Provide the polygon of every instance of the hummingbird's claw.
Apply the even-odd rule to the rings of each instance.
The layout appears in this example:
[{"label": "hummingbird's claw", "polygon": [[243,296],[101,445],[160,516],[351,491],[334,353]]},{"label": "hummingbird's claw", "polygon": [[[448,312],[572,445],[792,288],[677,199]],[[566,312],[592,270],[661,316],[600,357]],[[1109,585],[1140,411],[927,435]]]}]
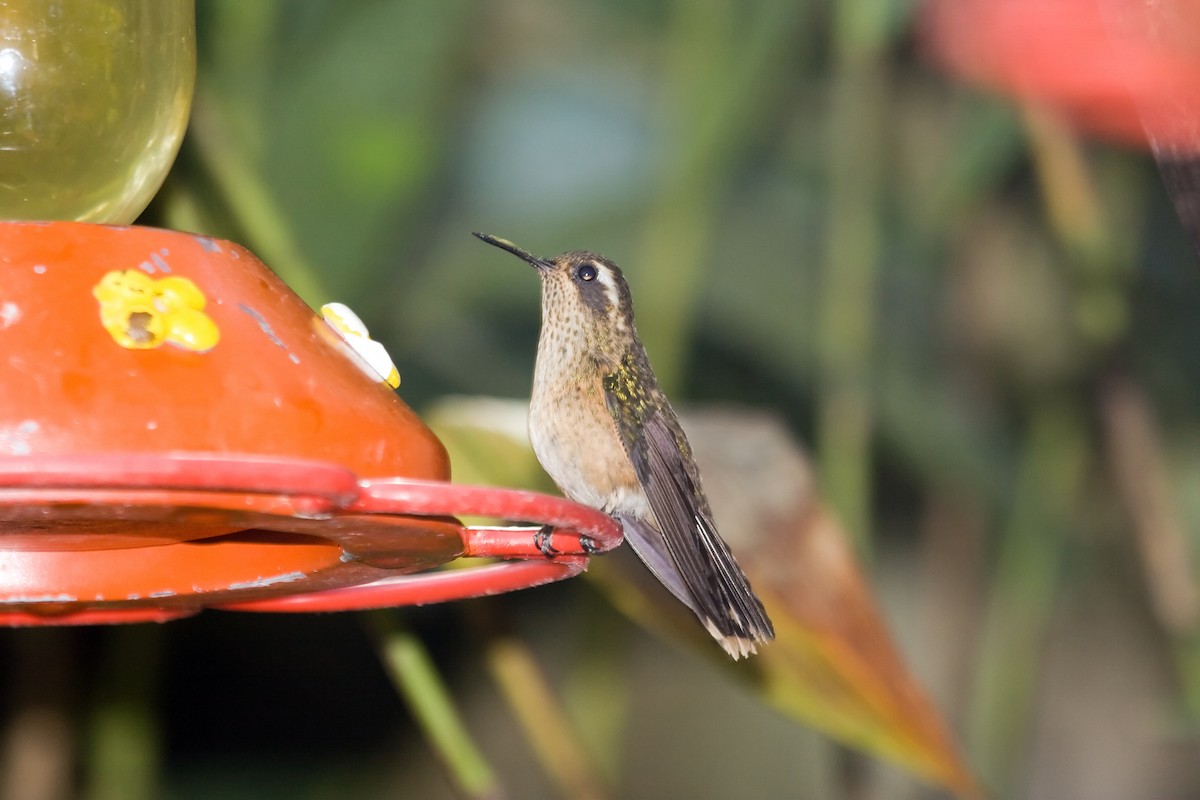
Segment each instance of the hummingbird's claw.
[{"label": "hummingbird's claw", "polygon": [[580,536],[579,540],[582,550],[588,555],[593,555],[599,552],[599,546],[593,538],[588,536]]},{"label": "hummingbird's claw", "polygon": [[546,558],[552,558],[560,553],[552,544],[552,535],[554,530],[554,526],[548,524],[541,527],[534,535],[534,544]]}]

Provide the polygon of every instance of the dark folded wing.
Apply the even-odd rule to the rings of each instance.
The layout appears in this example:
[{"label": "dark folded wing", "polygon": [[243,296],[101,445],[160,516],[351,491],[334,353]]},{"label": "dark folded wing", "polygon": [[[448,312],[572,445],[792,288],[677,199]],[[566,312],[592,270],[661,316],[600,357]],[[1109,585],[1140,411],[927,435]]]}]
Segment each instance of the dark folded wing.
[{"label": "dark folded wing", "polygon": [[636,418],[628,413],[628,405],[616,402],[619,388],[606,381],[609,405],[638,478],[646,494],[661,536],[644,521],[626,522],[627,534],[636,552],[666,586],[697,613],[707,625],[723,635],[758,640],[773,638],[773,628],[762,606],[717,530],[699,484],[688,444],[673,413],[664,405],[642,405]]}]

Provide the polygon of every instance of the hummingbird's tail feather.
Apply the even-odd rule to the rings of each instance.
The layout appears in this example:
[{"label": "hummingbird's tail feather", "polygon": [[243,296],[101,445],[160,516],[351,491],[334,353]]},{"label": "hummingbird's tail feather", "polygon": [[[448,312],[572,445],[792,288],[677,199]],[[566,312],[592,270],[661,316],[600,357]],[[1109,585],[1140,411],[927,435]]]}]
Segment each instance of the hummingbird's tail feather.
[{"label": "hummingbird's tail feather", "polygon": [[774,639],[774,631],[758,600],[749,589],[748,583],[723,542],[717,537],[718,546],[708,551],[715,559],[706,572],[708,578],[701,587],[695,578],[689,581],[670,554],[664,535],[648,522],[634,516],[618,515],[626,539],[639,557],[661,583],[677,598],[693,611],[710,634],[734,660],[757,653],[757,643]]},{"label": "hummingbird's tail feather", "polygon": [[757,654],[757,643],[763,639],[752,639],[724,634],[710,620],[704,619],[704,624],[709,633],[734,660]]},{"label": "hummingbird's tail feather", "polygon": [[648,416],[643,426],[645,448],[635,460],[635,470],[640,460],[645,478],[641,481],[654,516],[650,530],[657,534],[656,544],[673,569],[675,583],[682,583],[686,593],[684,600],[734,659],[756,652],[755,643],[774,639],[774,629],[762,604],[717,529],[699,482],[698,470],[685,452],[691,451],[673,413],[665,409]]},{"label": "hummingbird's tail feather", "polygon": [[634,516],[619,514],[615,517],[621,522],[625,539],[642,562],[651,572],[676,598],[699,614],[687,584],[666,550],[662,533],[646,522]]}]

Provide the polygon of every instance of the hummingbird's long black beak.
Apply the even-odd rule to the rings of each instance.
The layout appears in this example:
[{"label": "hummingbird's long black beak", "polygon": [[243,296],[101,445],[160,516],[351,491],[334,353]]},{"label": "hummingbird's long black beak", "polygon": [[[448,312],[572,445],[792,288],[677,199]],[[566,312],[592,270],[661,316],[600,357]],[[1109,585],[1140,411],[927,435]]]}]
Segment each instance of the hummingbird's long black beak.
[{"label": "hummingbird's long black beak", "polygon": [[553,269],[553,264],[546,260],[535,256],[505,239],[479,232],[473,232],[474,236],[487,243],[512,253],[540,271],[547,271]]}]

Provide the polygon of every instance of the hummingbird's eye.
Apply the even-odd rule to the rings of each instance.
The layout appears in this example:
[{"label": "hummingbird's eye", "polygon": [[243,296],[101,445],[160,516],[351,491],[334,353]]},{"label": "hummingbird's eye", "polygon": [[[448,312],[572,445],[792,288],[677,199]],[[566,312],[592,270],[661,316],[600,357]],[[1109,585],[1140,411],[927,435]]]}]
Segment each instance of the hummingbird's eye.
[{"label": "hummingbird's eye", "polygon": [[576,271],[576,276],[581,280],[587,282],[593,281],[597,277],[598,271],[595,265],[591,263],[585,262],[578,267]]}]

